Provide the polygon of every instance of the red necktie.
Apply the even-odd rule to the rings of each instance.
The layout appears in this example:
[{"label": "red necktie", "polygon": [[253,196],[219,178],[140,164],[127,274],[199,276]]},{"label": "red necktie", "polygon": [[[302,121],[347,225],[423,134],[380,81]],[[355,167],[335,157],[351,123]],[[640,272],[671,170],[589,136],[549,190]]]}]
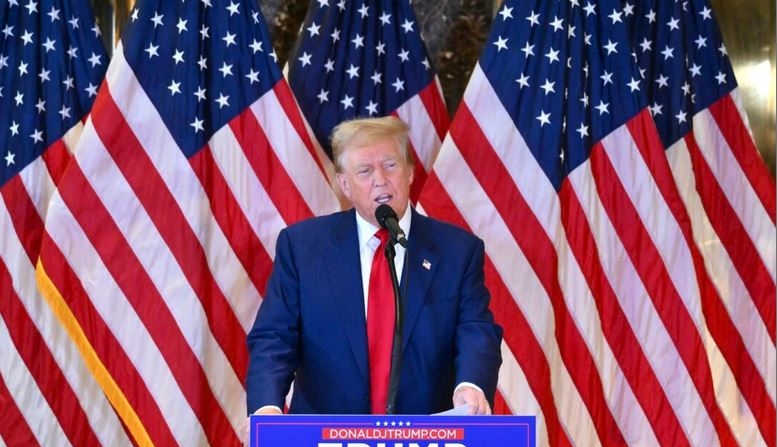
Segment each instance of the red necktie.
[{"label": "red necktie", "polygon": [[395,313],[393,287],[387,260],[384,254],[384,248],[390,236],[385,229],[380,229],[375,235],[381,242],[374,254],[369,281],[367,323],[370,373],[370,386],[371,408],[372,414],[385,414],[386,409],[390,371]]}]

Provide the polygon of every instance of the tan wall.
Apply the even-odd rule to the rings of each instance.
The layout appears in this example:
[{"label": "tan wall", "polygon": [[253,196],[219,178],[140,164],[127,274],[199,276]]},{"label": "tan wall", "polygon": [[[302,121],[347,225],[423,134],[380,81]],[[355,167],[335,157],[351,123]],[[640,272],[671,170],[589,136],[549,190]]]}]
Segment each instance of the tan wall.
[{"label": "tan wall", "polygon": [[775,20],[776,14],[774,0],[710,0],[721,29],[726,47],[745,101],[745,105],[756,142],[773,175],[775,174],[775,154],[777,127],[775,107],[776,89],[776,63],[775,59],[776,47]]}]

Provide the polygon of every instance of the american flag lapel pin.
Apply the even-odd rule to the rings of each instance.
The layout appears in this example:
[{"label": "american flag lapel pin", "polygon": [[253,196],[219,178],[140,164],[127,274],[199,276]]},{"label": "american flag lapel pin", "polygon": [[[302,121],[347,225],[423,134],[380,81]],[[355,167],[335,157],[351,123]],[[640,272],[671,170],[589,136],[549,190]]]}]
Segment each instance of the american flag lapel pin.
[{"label": "american flag lapel pin", "polygon": [[425,258],[422,264],[423,268],[427,269],[425,270],[430,270],[431,266],[431,262],[426,259]]}]

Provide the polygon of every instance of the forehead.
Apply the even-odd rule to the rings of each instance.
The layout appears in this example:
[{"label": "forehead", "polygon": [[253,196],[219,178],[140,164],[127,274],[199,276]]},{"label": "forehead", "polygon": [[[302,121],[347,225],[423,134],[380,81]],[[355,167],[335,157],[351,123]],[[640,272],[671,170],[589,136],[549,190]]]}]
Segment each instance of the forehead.
[{"label": "forehead", "polygon": [[397,143],[393,140],[383,140],[351,146],[345,150],[343,154],[345,162],[349,164],[357,164],[381,162],[385,160],[401,158],[400,150]]}]

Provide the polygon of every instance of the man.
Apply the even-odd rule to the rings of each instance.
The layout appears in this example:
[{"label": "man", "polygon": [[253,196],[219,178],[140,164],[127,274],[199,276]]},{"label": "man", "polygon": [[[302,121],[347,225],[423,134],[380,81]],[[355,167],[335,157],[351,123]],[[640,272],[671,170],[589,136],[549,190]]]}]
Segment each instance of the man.
[{"label": "man", "polygon": [[[390,311],[376,310],[370,305],[373,256],[380,241],[374,236],[380,226],[374,214],[378,206],[385,203],[394,210],[407,237],[407,250],[396,244],[396,264],[404,310],[401,363],[395,410],[396,414],[429,414],[467,404],[469,414],[490,414],[501,359],[500,348],[502,332],[488,308],[489,294],[484,285],[484,248],[482,240],[457,227],[421,215],[409,206],[409,191],[413,176],[413,162],[408,147],[408,126],[395,117],[346,121],[333,130],[332,142],[337,181],[345,197],[353,204],[353,209],[303,221],[284,229],[278,237],[275,261],[265,298],[247,339],[251,359],[247,376],[248,413],[280,413],[293,380],[294,389],[289,409],[290,413],[341,413],[350,414],[385,413],[386,383],[379,384],[375,372],[378,363],[390,363],[386,357],[370,360],[373,348],[372,322],[386,315],[393,326],[393,303]],[[384,256],[382,247],[375,256]]]}]

